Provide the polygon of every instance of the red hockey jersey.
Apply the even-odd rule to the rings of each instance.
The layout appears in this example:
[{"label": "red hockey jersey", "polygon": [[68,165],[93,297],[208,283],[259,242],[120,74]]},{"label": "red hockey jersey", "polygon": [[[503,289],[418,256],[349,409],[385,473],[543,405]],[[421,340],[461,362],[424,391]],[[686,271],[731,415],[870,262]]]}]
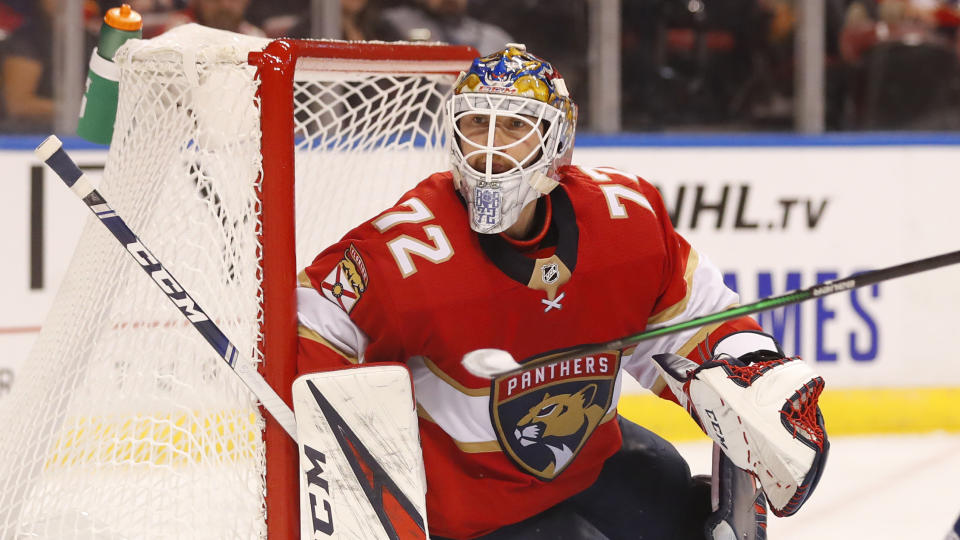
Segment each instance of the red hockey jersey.
[{"label": "red hockey jersey", "polygon": [[700,362],[710,357],[710,344],[732,331],[759,328],[749,318],[666,336],[625,351],[615,350],[489,381],[470,375],[460,364],[465,353],[482,348],[504,349],[520,361],[559,349],[610,340],[721,310],[734,304],[738,297],[724,285],[719,271],[675,232],[657,190],[641,178],[613,170],[566,167],[559,187],[549,195],[549,224],[539,250],[525,254],[499,235],[478,235],[469,228],[467,212],[449,173],[435,174],[404,195],[397,205],[351,231],[340,242],[323,251],[301,275],[298,299],[300,326],[299,372],[330,369],[349,362],[403,361],[412,370],[427,480],[428,523],[432,534],[455,538],[475,537],[539,513],[593,484],[605,460],[620,449],[621,437],[615,417],[623,370],[662,396],[671,397],[658,380],[650,354],[673,351]]}]

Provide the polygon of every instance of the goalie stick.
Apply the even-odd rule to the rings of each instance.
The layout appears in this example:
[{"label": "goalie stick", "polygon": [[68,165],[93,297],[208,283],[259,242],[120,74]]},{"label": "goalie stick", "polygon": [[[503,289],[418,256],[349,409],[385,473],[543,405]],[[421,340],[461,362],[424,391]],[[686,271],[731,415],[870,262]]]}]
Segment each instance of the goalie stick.
[{"label": "goalie stick", "polygon": [[51,135],[38,146],[35,153],[90,209],[137,262],[185,317],[260,401],[263,406],[293,439],[297,440],[296,421],[293,412],[260,374],[248,359],[239,357],[238,351],[221,330],[139,239],[99,192],[93,186],[62,147],[62,143],[55,135]]},{"label": "goalie stick", "polygon": [[542,354],[519,364],[508,352],[497,349],[480,349],[467,353],[462,360],[462,364],[468,372],[479,377],[490,379],[504,375],[511,375],[535,367],[541,367],[609,350],[622,349],[650,339],[781,307],[802,302],[808,300],[942,267],[960,263],[960,250],[944,254],[871,271],[815,285],[811,287],[744,305],[659,328],[634,334],[607,342],[581,345]]},{"label": "goalie stick", "polygon": [[958,517],[957,521],[954,523],[953,528],[949,531],[944,540],[960,540],[960,517]]}]

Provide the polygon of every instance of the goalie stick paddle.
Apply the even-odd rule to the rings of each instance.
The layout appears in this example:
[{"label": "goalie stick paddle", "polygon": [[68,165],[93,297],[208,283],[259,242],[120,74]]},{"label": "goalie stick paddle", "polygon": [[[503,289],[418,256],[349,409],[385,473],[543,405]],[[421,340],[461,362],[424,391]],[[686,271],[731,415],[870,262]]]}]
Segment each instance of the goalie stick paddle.
[{"label": "goalie stick paddle", "polygon": [[37,147],[35,154],[59,176],[62,181],[83,201],[166,295],[182,314],[205,339],[254,394],[264,407],[293,439],[297,441],[295,414],[260,374],[248,359],[240,358],[238,351],[221,330],[131,230],[124,221],[93,186],[62,147],[62,142],[52,134]]},{"label": "goalie stick paddle", "polygon": [[944,254],[858,274],[846,278],[829,281],[800,290],[681,322],[676,324],[634,334],[607,342],[581,345],[549,352],[538,356],[524,363],[518,363],[508,352],[497,349],[479,349],[466,354],[461,362],[467,371],[476,376],[490,379],[504,375],[511,375],[531,368],[549,365],[605,351],[625,348],[650,339],[781,307],[802,302],[808,300],[942,267],[960,263],[960,250]]}]

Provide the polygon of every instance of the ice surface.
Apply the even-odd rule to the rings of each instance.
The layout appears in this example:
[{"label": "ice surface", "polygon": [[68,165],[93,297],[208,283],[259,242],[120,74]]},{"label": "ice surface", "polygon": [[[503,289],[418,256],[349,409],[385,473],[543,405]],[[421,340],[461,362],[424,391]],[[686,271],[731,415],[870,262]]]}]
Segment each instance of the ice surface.
[{"label": "ice surface", "polygon": [[[922,539],[943,540],[960,513],[960,434],[933,433],[921,435],[842,437],[832,438],[830,455],[818,489],[796,515],[780,519],[770,514],[768,522],[768,539],[773,540],[808,540],[812,538],[868,538],[872,540],[905,540]],[[676,444],[689,463],[694,474],[708,474],[710,469],[710,441]]]}]

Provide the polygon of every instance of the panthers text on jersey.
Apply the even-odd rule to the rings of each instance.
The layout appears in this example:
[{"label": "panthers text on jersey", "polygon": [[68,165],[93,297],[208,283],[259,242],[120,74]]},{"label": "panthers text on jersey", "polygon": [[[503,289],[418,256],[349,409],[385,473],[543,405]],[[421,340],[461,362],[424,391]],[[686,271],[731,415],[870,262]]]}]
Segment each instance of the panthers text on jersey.
[{"label": "panthers text on jersey", "polygon": [[533,242],[514,242],[501,235],[474,234],[450,173],[436,173],[405,194],[397,205],[351,231],[341,241],[323,251],[299,277],[300,372],[332,369],[345,363],[395,361],[408,365],[414,382],[427,480],[428,519],[432,534],[457,538],[471,538],[539,513],[593,484],[605,460],[620,449],[621,437],[615,417],[623,370],[663,397],[673,398],[658,379],[650,355],[670,351],[701,362],[710,356],[711,344],[732,331],[760,328],[749,317],[661,337],[628,350],[614,350],[488,381],[467,373],[460,364],[465,353],[482,348],[504,349],[520,361],[576,345],[603,342],[725,309],[736,303],[738,297],[723,284],[721,272],[674,231],[657,189],[638,177],[609,169],[593,169],[564,167],[560,186],[538,204],[546,225]]}]

